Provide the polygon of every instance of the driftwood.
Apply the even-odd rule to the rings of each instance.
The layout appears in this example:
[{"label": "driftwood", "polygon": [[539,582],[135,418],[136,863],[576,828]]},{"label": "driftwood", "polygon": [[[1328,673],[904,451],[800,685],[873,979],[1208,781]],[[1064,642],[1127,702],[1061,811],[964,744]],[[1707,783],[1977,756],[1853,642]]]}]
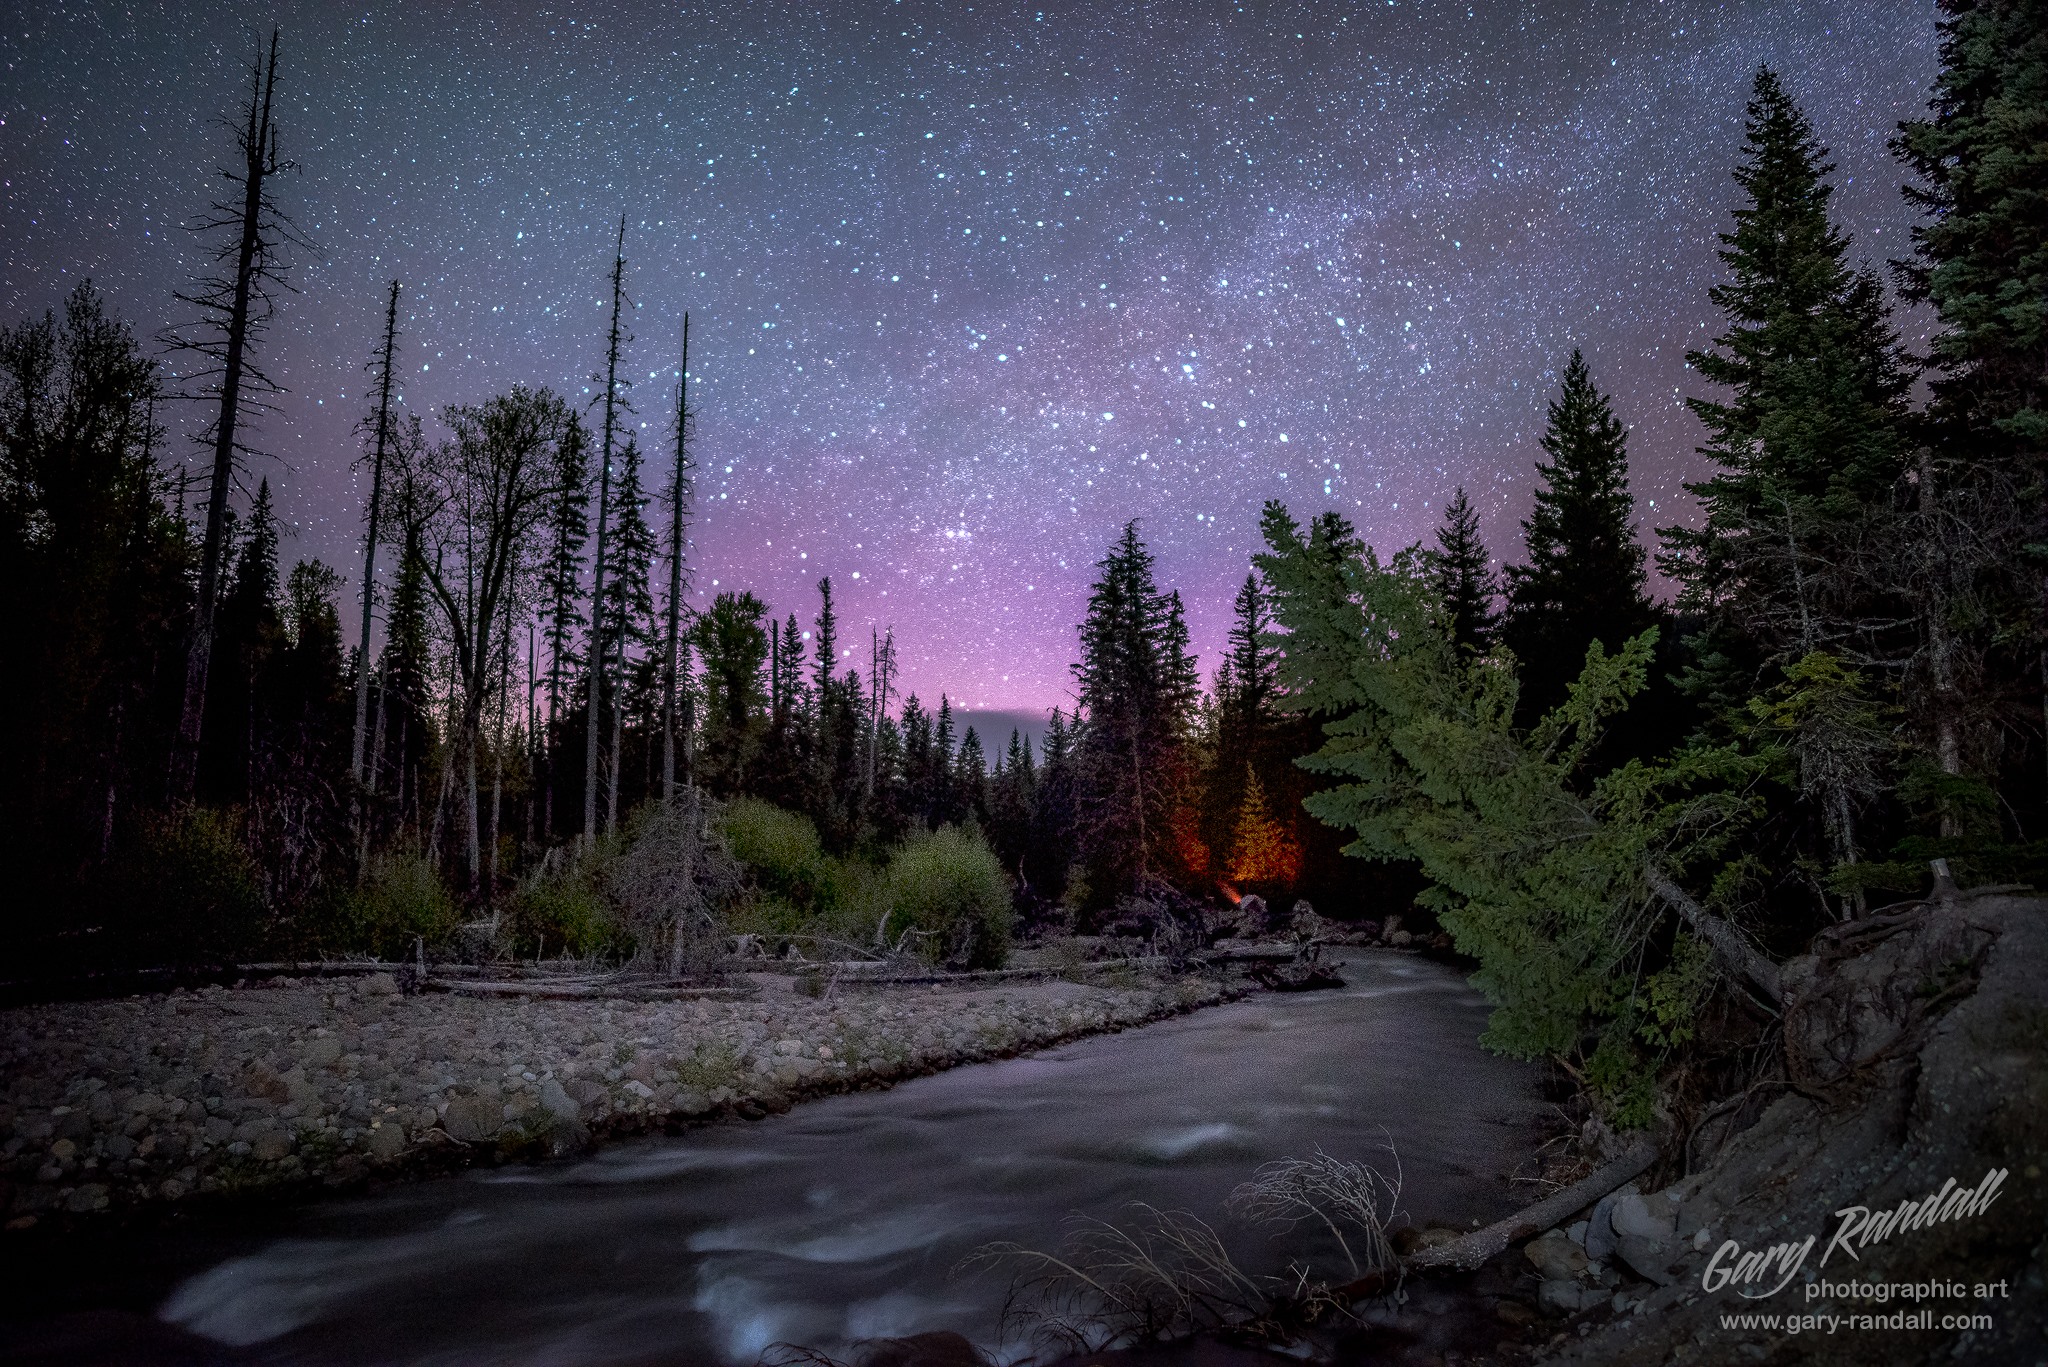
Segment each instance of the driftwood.
[{"label": "driftwood", "polygon": [[422,990],[476,997],[506,997],[548,1000],[627,1000],[631,1001],[736,1000],[754,995],[758,988],[678,987],[651,983],[535,981],[465,981],[430,977],[421,984]]},{"label": "driftwood", "polygon": [[1656,1160],[1657,1148],[1643,1141],[1587,1177],[1501,1221],[1444,1244],[1418,1251],[1404,1260],[1405,1269],[1438,1268],[1475,1269],[1513,1244],[1545,1231],[1646,1171]]}]

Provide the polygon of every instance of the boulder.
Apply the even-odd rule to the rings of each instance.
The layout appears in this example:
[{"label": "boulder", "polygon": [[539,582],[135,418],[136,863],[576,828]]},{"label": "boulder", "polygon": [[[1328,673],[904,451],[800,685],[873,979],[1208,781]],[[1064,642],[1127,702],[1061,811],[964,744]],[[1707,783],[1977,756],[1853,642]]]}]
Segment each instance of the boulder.
[{"label": "boulder", "polygon": [[1616,1256],[1637,1273],[1661,1285],[1669,1285],[1673,1279],[1668,1266],[1678,1252],[1675,1230],[1677,1207],[1661,1194],[1646,1197],[1634,1192],[1617,1197],[1609,1213],[1609,1219],[1614,1233]]},{"label": "boulder", "polygon": [[441,1119],[442,1127],[449,1137],[463,1143],[484,1143],[494,1139],[502,1123],[502,1103],[495,1098],[476,1094],[458,1097],[451,1101]]},{"label": "boulder", "polygon": [[367,975],[358,982],[355,989],[359,995],[370,997],[394,996],[399,994],[400,989],[392,974],[385,972],[378,972]]},{"label": "boulder", "polygon": [[1560,1280],[1574,1280],[1585,1271],[1589,1264],[1586,1252],[1564,1234],[1553,1231],[1525,1245],[1524,1254],[1528,1260],[1547,1281]]},{"label": "boulder", "polygon": [[389,1161],[398,1157],[407,1147],[402,1125],[388,1121],[368,1133],[367,1148],[372,1157],[380,1161]]}]

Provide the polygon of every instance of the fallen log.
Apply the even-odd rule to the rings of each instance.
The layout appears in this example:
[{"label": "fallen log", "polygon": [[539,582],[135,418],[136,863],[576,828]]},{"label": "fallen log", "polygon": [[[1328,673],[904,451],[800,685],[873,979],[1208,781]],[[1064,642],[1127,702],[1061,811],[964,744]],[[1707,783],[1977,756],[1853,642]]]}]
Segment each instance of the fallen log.
[{"label": "fallen log", "polygon": [[737,1000],[757,994],[758,989],[750,987],[677,987],[648,984],[569,984],[540,981],[466,981],[431,978],[422,981],[421,990],[475,997],[508,997],[545,1000],[623,1000],[632,1001]]},{"label": "fallen log", "polygon": [[1655,1145],[1643,1141],[1585,1178],[1503,1220],[1440,1245],[1418,1251],[1402,1261],[1408,1270],[1445,1267],[1470,1270],[1478,1267],[1514,1243],[1532,1238],[1593,1203],[1646,1171],[1658,1157]]}]

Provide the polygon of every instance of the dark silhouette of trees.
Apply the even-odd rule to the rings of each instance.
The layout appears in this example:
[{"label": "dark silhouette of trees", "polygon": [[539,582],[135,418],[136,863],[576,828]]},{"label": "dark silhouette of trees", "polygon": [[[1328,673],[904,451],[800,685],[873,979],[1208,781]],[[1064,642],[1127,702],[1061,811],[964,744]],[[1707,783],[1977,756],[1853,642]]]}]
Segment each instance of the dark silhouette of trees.
[{"label": "dark silhouette of trees", "polygon": [[1582,353],[1575,349],[1565,369],[1541,444],[1550,461],[1536,465],[1542,479],[1530,517],[1523,524],[1527,564],[1508,566],[1507,611],[1501,637],[1522,663],[1522,716],[1533,719],[1563,698],[1567,682],[1577,676],[1588,645],[1595,639],[1609,645],[1631,638],[1655,619],[1645,593],[1644,551],[1633,529],[1633,500],[1627,485],[1626,430],[1596,388]]}]

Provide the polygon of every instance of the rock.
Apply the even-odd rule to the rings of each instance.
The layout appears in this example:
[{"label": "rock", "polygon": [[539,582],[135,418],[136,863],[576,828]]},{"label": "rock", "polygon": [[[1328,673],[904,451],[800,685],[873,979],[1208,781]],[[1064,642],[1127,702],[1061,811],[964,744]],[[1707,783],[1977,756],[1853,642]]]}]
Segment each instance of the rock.
[{"label": "rock", "polygon": [[1411,933],[1404,930],[1396,930],[1387,934],[1386,939],[1389,944],[1398,947],[1405,947],[1411,945],[1415,938]]},{"label": "rock", "polygon": [[343,1045],[338,1037],[328,1036],[309,1041],[301,1051],[300,1057],[306,1067],[324,1067],[332,1064],[340,1058]]},{"label": "rock", "polygon": [[1588,1288],[1582,1288],[1576,1281],[1551,1279],[1541,1283],[1538,1294],[1539,1305],[1545,1312],[1554,1315],[1574,1314],[1585,1307]]},{"label": "rock", "polygon": [[1528,1243],[1524,1249],[1524,1254],[1546,1280],[1574,1280],[1586,1270],[1589,1261],[1584,1250],[1563,1234],[1554,1231]]},{"label": "rock", "polygon": [[1651,1241],[1669,1241],[1675,1232],[1676,1206],[1661,1195],[1645,1196],[1633,1191],[1617,1195],[1608,1215],[1616,1237],[1632,1236]]},{"label": "rock", "polygon": [[110,1203],[109,1189],[106,1185],[98,1183],[87,1183],[76,1188],[65,1198],[64,1205],[66,1210],[76,1213],[88,1213],[107,1209]]},{"label": "rock", "polygon": [[402,1126],[396,1123],[387,1122],[369,1132],[367,1146],[370,1156],[380,1161],[389,1161],[398,1157],[405,1150],[406,1142]]},{"label": "rock", "polygon": [[209,1142],[215,1144],[227,1143],[232,1136],[234,1126],[224,1118],[219,1116],[209,1116],[205,1121],[203,1127],[203,1136]]},{"label": "rock", "polygon": [[501,1104],[493,1097],[473,1094],[458,1097],[451,1101],[441,1119],[442,1128],[452,1139],[468,1144],[489,1142],[494,1139],[503,1121]]},{"label": "rock", "polygon": [[1615,1255],[1637,1273],[1661,1285],[1669,1285],[1674,1278],[1667,1268],[1678,1251],[1675,1235],[1677,1206],[1662,1195],[1645,1196],[1632,1192],[1618,1195],[1608,1215],[1615,1236]]},{"label": "rock", "polygon": [[556,1079],[550,1078],[539,1084],[539,1102],[541,1107],[558,1120],[577,1121],[581,1119],[581,1106]]},{"label": "rock", "polygon": [[[1622,1193],[1610,1193],[1595,1204],[1588,1221],[1584,1244],[1588,1257],[1595,1262],[1613,1257],[1615,1241],[1610,1217],[1614,1203]],[[1622,1192],[1633,1191],[1632,1184]]]},{"label": "rock", "polygon": [[367,997],[384,997],[398,995],[400,989],[392,975],[387,972],[378,972],[366,976],[357,983],[355,990],[359,995]]},{"label": "rock", "polygon": [[1565,1232],[1567,1237],[1583,1248],[1585,1246],[1590,1221],[1582,1220],[1571,1225]]},{"label": "rock", "polygon": [[69,1138],[57,1139],[50,1149],[50,1156],[59,1162],[66,1163],[73,1161],[76,1156],[77,1148],[75,1142]]},{"label": "rock", "polygon": [[251,1152],[254,1157],[264,1162],[274,1162],[284,1158],[291,1153],[294,1146],[293,1137],[284,1130],[272,1128],[263,1131],[250,1141]]},{"label": "rock", "polygon": [[654,1095],[654,1090],[638,1079],[629,1079],[623,1083],[623,1089],[642,1100],[646,1100]]}]

